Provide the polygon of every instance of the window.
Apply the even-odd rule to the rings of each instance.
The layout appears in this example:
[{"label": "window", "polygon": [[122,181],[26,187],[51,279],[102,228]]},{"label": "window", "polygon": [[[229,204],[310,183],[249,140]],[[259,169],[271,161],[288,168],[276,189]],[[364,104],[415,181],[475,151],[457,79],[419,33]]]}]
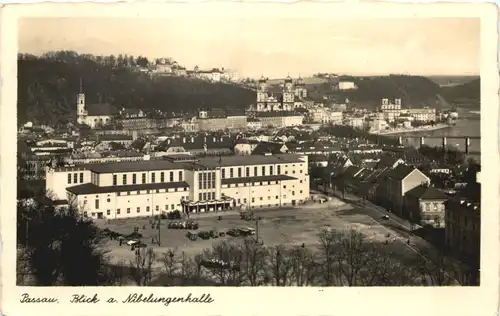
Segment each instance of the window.
[{"label": "window", "polygon": [[230,178],[233,178],[234,176],[233,170],[234,172],[233,168],[230,168]]},{"label": "window", "polygon": [[292,196],[296,195],[295,194],[295,191],[292,191]]},{"label": "window", "polygon": [[278,199],[280,197],[276,196],[275,198]]},{"label": "window", "polygon": [[215,192],[212,192],[212,200],[215,200],[216,199],[216,195]]},{"label": "window", "polygon": [[132,184],[136,184],[137,182],[137,176],[136,178],[137,175],[136,174],[132,174]]},{"label": "window", "polygon": [[260,197],[260,201],[264,200],[263,199],[263,197]]},{"label": "window", "polygon": [[277,174],[280,175],[281,173],[281,167],[279,164],[277,167]]},{"label": "window", "polygon": [[119,215],[121,210],[119,209],[117,209],[116,212],[117,215]]},{"label": "window", "polygon": [[248,177],[250,177],[250,168],[248,167],[247,166],[245,172],[246,172],[245,176]]},{"label": "window", "polygon": [[111,212],[110,210],[107,210],[107,214],[108,216],[112,213]]},{"label": "window", "polygon": [[165,180],[164,172],[161,172],[160,175],[160,180],[162,183],[166,181]]},{"label": "window", "polygon": [[286,189],[286,185],[285,186],[284,184],[283,189]]},{"label": "window", "polygon": [[273,166],[270,166],[269,169],[270,175],[273,175]]},{"label": "window", "polygon": [[148,205],[146,208],[146,212],[150,212],[150,208]]},{"label": "window", "polygon": [[251,201],[252,201],[253,204],[255,202],[255,198],[253,196]]},{"label": "window", "polygon": [[68,184],[71,184],[71,181],[72,177],[70,173],[68,175]]},{"label": "window", "polygon": [[169,181],[172,182],[174,181],[174,172],[170,172],[169,177],[170,178]]},{"label": "window", "polygon": [[113,186],[117,186],[117,175],[113,175]]},{"label": "window", "polygon": [[73,178],[73,182],[76,183],[78,182],[78,174],[76,173],[74,173]]},{"label": "window", "polygon": [[158,204],[155,208],[156,212],[159,212],[159,207]]},{"label": "window", "polygon": [[153,172],[151,176],[151,183],[155,183],[155,173]]},{"label": "window", "polygon": [[178,173],[179,181],[182,182],[183,180],[183,171],[179,171]]},{"label": "window", "polygon": [[99,209],[99,201],[97,198],[95,201],[95,209]]},{"label": "window", "polygon": [[202,193],[199,193],[199,199],[201,202],[202,198]]},{"label": "window", "polygon": [[146,173],[142,173],[142,183],[146,183]]},{"label": "window", "polygon": [[131,213],[130,212],[130,208],[127,208],[127,214]]},{"label": "window", "polygon": [[207,200],[207,194],[205,193],[203,193],[203,200]]},{"label": "window", "polygon": [[140,213],[140,207],[137,207],[137,213]]},{"label": "window", "polygon": [[212,172],[212,188],[215,188],[215,182],[216,184],[215,178],[215,174],[216,176],[215,172]]},{"label": "window", "polygon": [[127,184],[127,176],[125,173],[122,177],[122,184],[125,185]]},{"label": "window", "polygon": [[171,204],[171,210],[174,210],[175,209],[175,205],[173,204]]},{"label": "window", "polygon": [[304,193],[302,192],[304,191],[300,190],[300,194]]},{"label": "window", "polygon": [[84,174],[82,173],[84,172],[80,173],[80,183],[83,183],[84,179]]},{"label": "window", "polygon": [[238,178],[241,178],[242,176],[242,169],[240,166],[238,169]]},{"label": "window", "polygon": [[258,172],[258,168],[256,167],[254,167],[254,175],[252,176],[257,176]]},{"label": "window", "polygon": [[262,176],[265,176],[266,172],[266,167],[264,166],[262,166]]},{"label": "window", "polygon": [[221,171],[221,178],[224,179],[225,179],[225,171],[224,167]]},{"label": "window", "polygon": [[109,203],[110,202],[110,198],[107,198],[107,202]]},{"label": "window", "polygon": [[165,205],[165,210],[168,210],[168,205]]}]

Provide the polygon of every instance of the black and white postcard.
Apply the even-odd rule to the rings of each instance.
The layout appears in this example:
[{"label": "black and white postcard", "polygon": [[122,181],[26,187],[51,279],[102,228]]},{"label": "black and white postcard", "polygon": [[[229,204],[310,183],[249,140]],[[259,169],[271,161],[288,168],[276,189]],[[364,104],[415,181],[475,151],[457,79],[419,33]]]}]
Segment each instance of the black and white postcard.
[{"label": "black and white postcard", "polygon": [[497,311],[498,297],[499,201],[497,8],[487,4],[371,4],[205,2],[201,3],[97,4],[40,4],[3,7],[1,23],[1,163],[2,315],[138,315],[419,315],[423,314],[489,315]]}]

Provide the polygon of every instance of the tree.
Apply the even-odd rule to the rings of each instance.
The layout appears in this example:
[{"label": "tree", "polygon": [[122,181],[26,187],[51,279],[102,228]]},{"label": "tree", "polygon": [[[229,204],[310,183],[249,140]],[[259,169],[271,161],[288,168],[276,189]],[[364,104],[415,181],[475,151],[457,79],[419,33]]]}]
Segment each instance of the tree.
[{"label": "tree", "polygon": [[343,232],[343,233],[340,237],[338,260],[340,272],[348,286],[354,286],[359,285],[362,272],[364,268],[368,266],[370,258],[367,245],[365,241],[365,236],[361,233],[353,229],[351,229]]},{"label": "tree", "polygon": [[269,253],[267,249],[261,245],[255,240],[250,238],[245,238],[242,246],[243,256],[242,269],[248,280],[251,286],[256,286],[262,283],[264,278],[264,274],[266,263]]},{"label": "tree", "polygon": [[240,247],[233,243],[225,241],[214,244],[211,249],[204,249],[203,258],[206,262],[214,260],[225,263],[227,265],[221,264],[216,264],[212,266],[205,266],[211,273],[214,278],[216,278],[219,283],[223,285],[239,285],[243,280],[243,275],[241,270],[241,266],[243,262],[243,253]]},{"label": "tree", "polygon": [[137,57],[136,64],[141,67],[147,67],[149,64],[149,62],[147,58],[142,56],[138,56],[140,57]]},{"label": "tree", "polygon": [[17,235],[17,241],[25,253],[25,262],[35,285],[50,286],[59,285],[82,286],[93,286],[102,285],[108,282],[104,267],[109,262],[102,245],[102,239],[96,226],[79,214],[74,206],[58,209],[49,204],[37,203],[30,206],[20,202],[18,206]]},{"label": "tree", "polygon": [[147,286],[152,282],[153,265],[156,259],[156,254],[152,248],[136,248],[135,251],[135,255],[134,260],[130,260],[130,273],[133,279],[138,286]]},{"label": "tree", "polygon": [[291,274],[292,282],[297,286],[307,286],[314,285],[318,276],[319,269],[319,265],[315,262],[313,253],[309,249],[304,247],[294,247],[289,251],[290,256],[292,269]]},{"label": "tree", "polygon": [[173,278],[177,275],[179,259],[177,255],[177,249],[169,249],[169,250],[163,253],[162,262],[164,266],[166,276],[169,280],[171,282]]},{"label": "tree", "polygon": [[270,261],[269,268],[272,280],[275,286],[286,286],[290,285],[290,279],[292,268],[291,259],[289,255],[288,250],[285,246],[280,245],[273,248],[270,252]]},{"label": "tree", "polygon": [[324,285],[331,286],[339,283],[340,276],[339,272],[341,271],[337,268],[337,264],[339,260],[338,255],[338,247],[340,237],[338,232],[327,229],[323,229],[318,235],[320,254],[319,252],[319,257],[321,264],[322,271],[321,275],[323,280]]}]

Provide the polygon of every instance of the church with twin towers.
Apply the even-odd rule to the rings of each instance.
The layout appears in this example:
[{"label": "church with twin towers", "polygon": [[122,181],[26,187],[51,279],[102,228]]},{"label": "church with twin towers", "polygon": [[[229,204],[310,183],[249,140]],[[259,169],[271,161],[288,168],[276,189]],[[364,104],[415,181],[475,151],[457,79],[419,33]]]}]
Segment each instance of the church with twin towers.
[{"label": "church with twin towers", "polygon": [[302,102],[307,98],[307,92],[305,84],[302,78],[300,77],[295,81],[289,76],[285,79],[283,84],[281,84],[281,93],[274,93],[271,91],[273,87],[268,84],[269,79],[262,76],[260,80],[258,81],[256,106],[255,110],[258,112],[269,112],[292,111],[302,106]]}]

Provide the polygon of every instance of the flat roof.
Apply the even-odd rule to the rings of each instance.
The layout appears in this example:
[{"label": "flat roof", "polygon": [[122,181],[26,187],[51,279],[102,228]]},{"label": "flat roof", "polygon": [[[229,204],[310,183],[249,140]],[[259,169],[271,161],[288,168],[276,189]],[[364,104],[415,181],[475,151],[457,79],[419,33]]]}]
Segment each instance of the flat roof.
[{"label": "flat roof", "polygon": [[301,160],[299,155],[287,154],[281,154],[277,155],[256,155],[234,156],[208,157],[203,157],[199,159],[200,160],[191,167],[195,170],[197,166],[202,169],[203,168],[213,169],[219,166],[222,167],[238,166],[251,165],[276,164],[285,163],[305,163],[305,161]]},{"label": "flat roof", "polygon": [[107,186],[103,187],[97,186],[91,183],[84,184],[70,187],[69,186],[66,190],[77,195],[83,195],[105,193],[125,192],[147,190],[167,189],[174,188],[189,188],[189,185],[185,182],[168,182],[164,183],[153,183],[132,185],[114,186]]},{"label": "flat roof", "polygon": [[238,178],[222,179],[221,182],[223,184],[230,184],[249,183],[261,182],[274,181],[281,181],[292,180],[296,180],[297,178],[286,175],[272,175],[268,176],[262,176],[250,177]]},{"label": "flat roof", "polygon": [[135,172],[139,172],[159,170],[175,170],[184,169],[183,165],[178,163],[174,163],[166,160],[148,160],[144,161],[119,162],[109,163],[95,164],[88,166],[88,169],[95,173],[118,173]]}]

